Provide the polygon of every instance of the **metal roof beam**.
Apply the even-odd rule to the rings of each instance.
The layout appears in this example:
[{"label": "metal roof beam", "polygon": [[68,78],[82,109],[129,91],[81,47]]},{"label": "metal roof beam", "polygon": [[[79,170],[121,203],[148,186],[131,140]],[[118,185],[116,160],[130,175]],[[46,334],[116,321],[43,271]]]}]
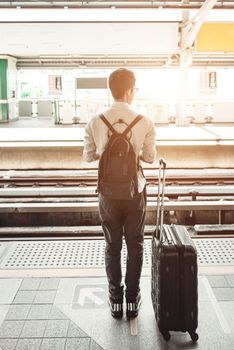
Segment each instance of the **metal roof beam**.
[{"label": "metal roof beam", "polygon": [[197,35],[199,31],[201,26],[210,10],[214,7],[217,2],[217,0],[206,0],[203,4],[199,11],[197,12],[191,20],[182,24],[181,37],[181,50],[183,51],[191,48]]},{"label": "metal roof beam", "polygon": [[[143,8],[154,9],[158,8],[169,9],[200,9],[204,2],[203,0],[190,0],[189,4],[177,0],[155,1],[127,1],[79,1],[73,0],[67,1],[61,0],[49,1],[37,0],[33,1],[15,0],[10,1],[8,0],[2,0],[0,3],[0,8],[14,8],[18,7],[26,9],[28,8],[32,8],[36,9],[41,8],[53,8],[53,9],[66,7],[71,8],[86,8],[93,9],[116,8],[132,9]],[[220,9],[234,9],[234,1],[232,0],[220,1],[222,0],[217,0],[217,2],[213,8]]]}]

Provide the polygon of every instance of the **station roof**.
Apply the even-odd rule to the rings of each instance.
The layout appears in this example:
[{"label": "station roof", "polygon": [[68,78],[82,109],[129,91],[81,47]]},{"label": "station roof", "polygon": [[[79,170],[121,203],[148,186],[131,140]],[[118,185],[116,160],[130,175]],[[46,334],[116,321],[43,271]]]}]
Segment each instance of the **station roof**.
[{"label": "station roof", "polygon": [[[38,8],[36,7],[53,8],[67,7],[74,8],[159,8],[168,8],[177,9],[175,8],[185,9],[200,8],[204,1],[205,0],[181,0],[183,1],[175,0],[167,0],[163,1],[161,0],[155,1],[143,0],[131,1],[133,0],[117,1],[107,1],[103,0],[93,1],[85,0],[87,1],[68,0],[70,1],[58,0],[53,1],[39,0],[1,0],[0,7],[11,8],[17,7],[28,8]],[[221,9],[234,9],[234,0],[218,0],[214,8]]]},{"label": "station roof", "polygon": [[[177,67],[179,63],[178,50],[179,30],[184,19],[185,11],[192,19],[206,0],[196,0],[134,1],[130,0],[122,1],[107,1],[103,0],[93,1],[58,0],[54,1],[38,0],[0,0],[0,28],[2,40],[0,55],[9,55],[17,58],[17,68],[34,67],[112,67],[124,65],[139,67]],[[193,51],[193,66],[222,66],[234,66],[234,52],[199,52]],[[206,17],[205,22],[224,22],[234,23],[234,0],[218,1]],[[105,49],[101,47],[100,40],[95,40],[98,36],[103,39],[101,44],[105,45],[106,29],[109,22],[108,31],[112,40],[114,34],[118,32],[118,37],[111,41],[107,38]],[[138,41],[131,49],[129,43],[133,46],[137,35]],[[93,29],[94,23],[102,23],[97,26]],[[161,36],[165,40],[156,40]],[[134,40],[130,40],[132,32]],[[163,35],[158,35],[163,31]]]}]

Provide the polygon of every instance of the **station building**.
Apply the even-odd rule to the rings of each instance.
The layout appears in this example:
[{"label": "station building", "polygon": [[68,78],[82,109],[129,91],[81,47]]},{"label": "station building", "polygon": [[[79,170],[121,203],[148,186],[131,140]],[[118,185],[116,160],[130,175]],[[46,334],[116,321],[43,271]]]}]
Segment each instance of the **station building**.
[{"label": "station building", "polygon": [[[234,74],[234,2],[214,0],[182,1],[33,1],[0,1],[0,350],[47,349],[102,350],[135,349],[140,350],[169,349],[234,350]],[[105,244],[98,211],[97,181],[98,161],[87,163],[83,158],[84,134],[87,123],[112,105],[113,99],[108,87],[108,77],[113,70],[123,67],[135,71],[137,91],[132,108],[151,119],[155,126],[157,156],[153,164],[141,162],[147,182],[147,203],[144,248],[144,260],[141,281],[142,305],[137,318],[116,320],[111,315],[108,304],[108,286],[105,269]],[[158,161],[161,157],[167,162],[164,213],[164,223],[185,225],[197,250],[198,272],[198,341],[194,344],[187,333],[171,331],[171,339],[166,343],[158,329],[151,298],[151,242],[156,223],[158,180]],[[127,249],[123,239],[122,264],[125,273]]]}]

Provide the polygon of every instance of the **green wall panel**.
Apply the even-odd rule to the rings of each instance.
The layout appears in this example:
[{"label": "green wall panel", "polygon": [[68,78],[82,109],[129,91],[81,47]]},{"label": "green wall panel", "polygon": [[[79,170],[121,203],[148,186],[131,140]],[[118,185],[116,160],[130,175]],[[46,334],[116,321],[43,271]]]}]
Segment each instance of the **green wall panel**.
[{"label": "green wall panel", "polygon": [[[7,59],[0,59],[0,100],[7,100]],[[0,106],[0,121],[7,121],[8,119],[8,103],[1,103]]]}]

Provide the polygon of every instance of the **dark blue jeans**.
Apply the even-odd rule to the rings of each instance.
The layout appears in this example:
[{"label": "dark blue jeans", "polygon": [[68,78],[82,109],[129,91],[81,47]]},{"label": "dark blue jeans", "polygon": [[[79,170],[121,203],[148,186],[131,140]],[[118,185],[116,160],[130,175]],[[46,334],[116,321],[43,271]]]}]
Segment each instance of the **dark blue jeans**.
[{"label": "dark blue jeans", "polygon": [[146,188],[142,193],[138,194],[131,200],[115,200],[99,195],[99,213],[105,239],[106,243],[105,254],[105,260],[106,272],[109,285],[109,297],[114,302],[123,300],[124,291],[124,287],[122,283],[121,258],[122,240],[124,235],[127,248],[127,259],[125,281],[126,289],[125,293],[127,301],[131,302],[135,301],[140,291],[140,278],[142,269],[143,259],[144,225],[145,221],[146,201]]}]

